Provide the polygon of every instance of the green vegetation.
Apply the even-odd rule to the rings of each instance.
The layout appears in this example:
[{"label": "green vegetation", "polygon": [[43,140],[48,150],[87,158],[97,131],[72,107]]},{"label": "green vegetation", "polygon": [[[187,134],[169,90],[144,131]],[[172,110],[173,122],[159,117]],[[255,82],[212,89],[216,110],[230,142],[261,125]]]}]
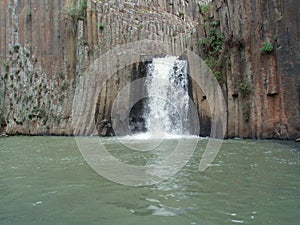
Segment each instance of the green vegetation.
[{"label": "green vegetation", "polygon": [[58,76],[60,80],[64,80],[65,79],[65,75],[64,72],[60,71],[58,75]]},{"label": "green vegetation", "polygon": [[[0,128],[2,123],[1,123],[3,115],[4,115],[5,103],[5,97],[6,87],[6,83],[5,78],[6,80],[9,68],[9,65],[6,59],[2,59],[2,63],[1,68],[2,66],[2,73],[0,79]],[[2,76],[3,74],[3,78]]]},{"label": "green vegetation", "polygon": [[211,27],[216,27],[220,25],[220,20],[214,20],[216,21],[211,21],[210,24]]},{"label": "green vegetation", "polygon": [[[214,20],[204,24],[202,26],[206,35],[205,38],[199,40],[198,45],[206,56],[204,60],[206,63],[210,68],[219,82],[223,82],[224,65],[221,62],[221,53],[223,46],[224,42],[224,38],[223,34],[219,32],[217,28],[220,24],[220,20]],[[210,29],[207,31],[205,30]]]},{"label": "green vegetation", "polygon": [[244,102],[242,106],[243,118],[245,122],[249,122],[250,120],[251,111],[250,108],[250,103],[251,102],[247,101],[245,102]]},{"label": "green vegetation", "polygon": [[74,6],[72,7],[66,7],[65,9],[65,13],[67,17],[68,15],[68,17],[76,20],[80,19],[84,20],[86,18],[87,2],[88,1],[84,0],[80,3],[79,7]]},{"label": "green vegetation", "polygon": [[58,98],[59,102],[63,102],[65,98],[65,96],[64,95],[60,95],[59,100]]},{"label": "green vegetation", "polygon": [[29,114],[28,110],[27,109],[23,109],[25,110],[19,111],[18,116],[18,117],[20,120],[24,120],[28,118]]},{"label": "green vegetation", "polygon": [[103,23],[98,23],[97,26],[99,31],[103,31],[105,27]]},{"label": "green vegetation", "polygon": [[184,20],[185,15],[183,15],[185,14],[181,11],[178,12],[178,17],[179,17]]},{"label": "green vegetation", "polygon": [[31,21],[32,15],[30,8],[31,7],[25,6],[24,9],[25,19],[26,23],[29,23]]},{"label": "green vegetation", "polygon": [[149,12],[145,9],[139,9],[137,12],[140,14],[144,14]]},{"label": "green vegetation", "polygon": [[226,64],[230,69],[231,65],[231,61],[229,56],[226,56]]},{"label": "green vegetation", "polygon": [[142,30],[143,26],[142,24],[139,24],[137,28],[138,30]]},{"label": "green vegetation", "polygon": [[87,15],[86,13],[87,9],[87,2],[88,1],[84,0],[82,1],[81,1],[79,6],[78,7],[74,6],[70,7],[66,7],[64,10],[65,15],[65,19],[69,21],[70,23],[70,29],[75,35],[77,28],[77,24],[78,20],[85,20]]},{"label": "green vegetation", "polygon": [[13,51],[16,53],[18,53],[20,48],[20,46],[18,45],[14,45],[13,47]]},{"label": "green vegetation", "polygon": [[267,42],[263,42],[262,45],[263,46],[259,49],[260,51],[261,52],[269,53],[273,52],[273,50],[274,48],[272,43],[268,41]]},{"label": "green vegetation", "polygon": [[251,86],[247,81],[242,81],[244,82],[240,84],[239,89],[242,99],[242,108],[243,118],[245,122],[249,122],[250,120],[251,111],[250,102],[250,96],[253,90]]},{"label": "green vegetation", "polygon": [[209,5],[203,5],[205,6],[201,6],[203,7],[201,8],[203,13],[206,13],[208,11],[209,7]]},{"label": "green vegetation", "polygon": [[210,68],[218,82],[222,83],[224,81],[223,79],[223,75],[222,75],[224,72],[223,65],[222,65],[220,60],[218,59],[220,58],[208,57],[206,58],[204,59],[206,60],[204,60],[208,67]]},{"label": "green vegetation", "polygon": [[61,87],[61,91],[66,91],[68,89],[68,85],[65,83],[63,83]]},{"label": "green vegetation", "polygon": [[87,5],[87,0],[83,0],[83,2],[82,0],[79,6],[79,10],[78,10],[83,17],[84,15],[84,19],[86,17]]},{"label": "green vegetation", "polygon": [[9,69],[9,65],[7,61],[5,60],[7,59],[2,59],[2,66],[4,74],[8,74],[7,73]]},{"label": "green vegetation", "polygon": [[203,5],[201,6],[199,2],[197,6],[200,13],[203,17],[204,23],[200,25],[205,33],[205,37],[198,41],[198,46],[201,50],[204,55],[205,55],[204,60],[208,66],[212,71],[218,81],[218,82],[222,83],[224,81],[223,76],[225,72],[225,66],[227,65],[224,60],[223,61],[224,56],[222,52],[224,41],[224,35],[221,33],[219,28],[220,24],[220,20],[214,20],[213,16],[208,15],[208,11],[210,7],[209,5]]},{"label": "green vegetation", "polygon": [[197,7],[199,12],[204,14],[208,11],[209,7],[209,5],[202,5],[202,7],[200,3],[197,3]]},{"label": "green vegetation", "polygon": [[250,84],[246,83],[241,83],[239,89],[242,97],[245,98],[249,97],[252,92],[252,86],[251,88]]}]

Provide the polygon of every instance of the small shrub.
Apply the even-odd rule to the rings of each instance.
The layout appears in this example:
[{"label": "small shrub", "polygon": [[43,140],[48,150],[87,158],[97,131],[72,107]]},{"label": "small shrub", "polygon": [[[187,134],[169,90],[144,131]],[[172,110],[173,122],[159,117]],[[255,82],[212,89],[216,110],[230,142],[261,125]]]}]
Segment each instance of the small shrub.
[{"label": "small shrub", "polygon": [[220,24],[220,20],[216,20],[211,22],[210,21],[210,26],[215,27],[219,26]]},{"label": "small shrub", "polygon": [[3,59],[2,61],[2,65],[4,73],[6,74],[7,73],[9,69],[9,65],[7,61],[5,60],[7,59]]},{"label": "small shrub", "polygon": [[13,48],[14,52],[17,53],[19,52],[20,46],[18,45],[14,45]]},{"label": "small shrub", "polygon": [[98,29],[99,31],[103,31],[105,27],[103,23],[98,23]]},{"label": "small shrub", "polygon": [[245,83],[241,83],[239,88],[241,93],[241,96],[244,98],[249,97],[252,92],[252,89],[250,85]]},{"label": "small shrub", "polygon": [[204,14],[208,11],[209,7],[209,5],[205,5],[201,7],[202,14],[203,12]]},{"label": "small shrub", "polygon": [[[208,23],[204,25],[206,36],[198,41],[198,45],[202,50],[205,55],[205,61],[208,66],[211,70],[215,76],[215,77],[219,83],[223,83],[225,81],[224,78],[223,74],[225,73],[224,66],[221,62],[221,58],[220,57],[224,42],[224,35],[217,29],[217,25],[218,27],[220,23],[219,19]],[[210,28],[209,29],[206,33],[206,28]]]},{"label": "small shrub", "polygon": [[249,83],[244,81],[244,82],[240,84],[239,91],[240,89],[241,97],[243,98],[242,105],[243,118],[245,122],[249,122],[250,120],[251,111],[250,100],[250,96],[253,90]]},{"label": "small shrub", "polygon": [[81,1],[81,2],[78,9],[79,19],[85,20],[84,19],[86,18],[87,4],[87,0],[85,0]]},{"label": "small shrub", "polygon": [[250,103],[251,102],[247,101],[245,102],[244,102],[242,106],[243,118],[245,122],[249,122],[250,121],[251,113],[251,108]]},{"label": "small shrub", "polygon": [[183,12],[181,11],[179,11],[178,14],[179,17],[184,20],[184,16],[185,17]]},{"label": "small shrub", "polygon": [[28,73],[27,75],[29,83],[32,83],[33,77],[32,73]]},{"label": "small shrub", "polygon": [[66,7],[64,10],[67,17],[77,20],[80,19],[84,20],[86,16],[87,3],[86,1],[82,1],[79,7],[77,8],[76,6],[70,7]]},{"label": "small shrub", "polygon": [[61,86],[61,91],[66,91],[68,89],[68,85],[66,83],[62,83],[64,84]]},{"label": "small shrub", "polygon": [[65,79],[65,75],[61,70],[58,75],[59,79],[64,80]]},{"label": "small shrub", "polygon": [[137,28],[138,30],[142,30],[143,26],[141,23]]},{"label": "small shrub", "polygon": [[263,41],[262,46],[259,50],[261,51],[259,52],[271,53],[273,50],[273,44],[270,42],[264,42]]},{"label": "small shrub", "polygon": [[59,100],[58,98],[59,102],[63,102],[65,97],[64,95],[60,95]]},{"label": "small shrub", "polygon": [[226,57],[226,65],[229,67],[231,67],[231,61],[229,57]]},{"label": "small shrub", "polygon": [[86,18],[87,5],[87,1],[86,0],[82,0],[79,6],[79,7],[74,6],[70,7],[66,7],[64,10],[65,15],[65,19],[70,22],[70,29],[74,35],[76,33],[77,25],[77,21],[80,20],[85,20]]}]

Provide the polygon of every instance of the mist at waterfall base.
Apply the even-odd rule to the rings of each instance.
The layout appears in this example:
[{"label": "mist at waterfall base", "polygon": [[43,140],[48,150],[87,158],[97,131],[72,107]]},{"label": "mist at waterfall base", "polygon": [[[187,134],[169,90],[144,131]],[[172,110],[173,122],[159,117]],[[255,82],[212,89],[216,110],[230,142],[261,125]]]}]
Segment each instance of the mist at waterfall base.
[{"label": "mist at waterfall base", "polygon": [[152,62],[148,65],[147,72],[147,76],[145,80],[145,85],[148,98],[147,98],[143,107],[143,113],[141,122],[138,125],[140,131],[142,126],[145,128],[143,132],[137,132],[131,135],[124,138],[145,139],[166,139],[195,137],[190,131],[191,124],[189,119],[190,111],[190,107],[188,87],[188,72],[187,74],[188,62],[185,60],[180,60],[179,57],[173,56],[167,56],[163,58],[154,58]]}]

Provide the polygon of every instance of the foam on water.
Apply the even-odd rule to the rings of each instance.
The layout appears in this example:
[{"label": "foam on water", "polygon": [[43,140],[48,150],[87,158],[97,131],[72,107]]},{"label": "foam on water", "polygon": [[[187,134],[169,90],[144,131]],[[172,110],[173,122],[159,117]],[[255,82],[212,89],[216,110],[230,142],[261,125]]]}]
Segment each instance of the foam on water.
[{"label": "foam on water", "polygon": [[167,139],[165,140],[180,139],[200,139],[200,140],[204,139],[208,139],[208,137],[201,137],[194,135],[181,135],[164,133],[162,136],[153,136],[152,133],[148,132],[144,132],[146,133],[138,133],[136,134],[119,137],[116,137],[120,140],[158,140],[162,140]]},{"label": "foam on water", "polygon": [[181,60],[177,57],[173,56],[168,56],[163,58],[154,58],[152,63],[149,66],[146,81],[146,88],[149,98],[145,108],[144,117],[146,121],[146,127],[149,133],[148,133],[143,137],[154,139],[160,139],[165,138],[170,139],[175,138],[179,138],[183,135],[189,135],[188,127],[189,119],[188,121],[189,103],[188,87],[187,64],[187,60]]}]

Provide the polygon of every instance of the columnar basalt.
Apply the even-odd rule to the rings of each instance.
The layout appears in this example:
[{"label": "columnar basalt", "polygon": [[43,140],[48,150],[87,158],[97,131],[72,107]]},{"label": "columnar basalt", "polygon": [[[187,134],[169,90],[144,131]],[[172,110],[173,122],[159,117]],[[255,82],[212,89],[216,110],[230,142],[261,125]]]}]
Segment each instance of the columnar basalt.
[{"label": "columnar basalt", "polygon": [[[300,136],[300,64],[299,43],[300,25],[296,22],[300,15],[300,1],[292,1],[286,2],[274,0],[266,1],[219,1],[213,1],[207,12],[201,14],[201,28],[200,33],[203,38],[201,42],[202,50],[207,50],[207,43],[212,44],[206,53],[208,62],[212,64],[216,76],[219,80],[227,97],[228,113],[228,137],[235,136],[257,138],[266,138],[293,139]],[[222,36],[221,49],[216,49],[217,39],[213,35],[213,40],[209,40],[213,32]],[[219,51],[216,58],[213,54],[215,50]]]},{"label": "columnar basalt", "polygon": [[[246,0],[239,1],[223,0],[213,0],[208,7],[195,0],[130,0],[101,1],[83,0],[47,1],[30,0],[28,1],[4,0],[0,4],[0,55],[2,62],[0,84],[0,109],[1,125],[0,132],[11,134],[44,134],[67,135],[73,134],[73,128],[71,123],[73,98],[78,81],[93,62],[108,51],[119,45],[145,39],[165,41],[172,48],[178,47],[190,49],[203,57],[212,69],[226,96],[228,111],[228,123],[227,136],[292,139],[300,136],[300,109],[299,41],[300,31],[298,22],[300,3],[296,0],[285,3],[277,0],[264,1]],[[103,123],[109,124],[111,106],[118,92],[133,80],[145,75],[145,64],[141,62],[129,66],[119,71],[112,79],[108,80],[100,93],[94,93],[98,98],[95,115],[97,127],[101,127]],[[190,95],[198,109],[201,122],[201,135],[208,135],[210,131],[210,115],[208,99],[191,79]]]}]

